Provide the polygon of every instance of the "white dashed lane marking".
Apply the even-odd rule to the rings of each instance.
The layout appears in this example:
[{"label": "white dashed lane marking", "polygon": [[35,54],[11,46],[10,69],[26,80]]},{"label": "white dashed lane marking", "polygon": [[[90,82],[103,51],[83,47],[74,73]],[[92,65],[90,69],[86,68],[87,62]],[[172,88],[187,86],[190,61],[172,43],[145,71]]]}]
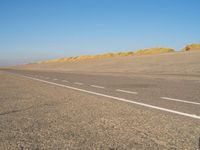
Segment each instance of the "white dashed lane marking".
[{"label": "white dashed lane marking", "polygon": [[89,85],[92,87],[104,89],[106,87],[94,85]]},{"label": "white dashed lane marking", "polygon": [[74,84],[79,85],[83,85],[83,83],[78,82],[74,82]]},{"label": "white dashed lane marking", "polygon": [[69,83],[68,82],[70,81],[64,80],[61,81]]},{"label": "white dashed lane marking", "polygon": [[118,89],[116,91],[125,93],[132,94],[137,94],[137,92],[130,91]]}]

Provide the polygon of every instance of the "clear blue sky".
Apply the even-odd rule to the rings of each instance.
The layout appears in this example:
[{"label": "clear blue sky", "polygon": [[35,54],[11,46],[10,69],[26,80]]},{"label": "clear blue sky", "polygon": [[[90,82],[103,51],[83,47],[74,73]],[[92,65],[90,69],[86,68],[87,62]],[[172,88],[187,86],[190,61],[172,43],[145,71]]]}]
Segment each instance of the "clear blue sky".
[{"label": "clear blue sky", "polygon": [[65,57],[86,54],[93,54],[129,50],[136,50],[142,48],[163,46],[178,49],[182,48],[185,44],[192,43],[200,43],[200,0],[0,0],[0,65],[6,65],[31,62],[60,57]]}]

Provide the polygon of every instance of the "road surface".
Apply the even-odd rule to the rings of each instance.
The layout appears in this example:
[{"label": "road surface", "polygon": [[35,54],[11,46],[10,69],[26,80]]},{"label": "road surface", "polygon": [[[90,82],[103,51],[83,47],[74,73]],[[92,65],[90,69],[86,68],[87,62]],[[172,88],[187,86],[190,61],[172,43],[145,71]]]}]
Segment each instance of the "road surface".
[{"label": "road surface", "polygon": [[78,89],[83,89],[87,91],[94,92],[93,94],[97,93],[124,99],[140,103],[159,107],[177,111],[178,112],[187,114],[193,118],[200,119],[200,80],[189,81],[187,80],[173,80],[161,79],[138,77],[131,78],[129,77],[123,77],[100,75],[87,75],[83,74],[63,73],[47,72],[29,71],[9,70],[9,72],[28,77],[31,79],[40,79],[37,81],[48,81],[45,83],[56,83],[60,85],[66,85],[70,87],[74,87]]},{"label": "road surface", "polygon": [[[134,121],[133,117],[128,118],[127,113],[136,109],[141,113],[134,113],[138,116],[136,122],[144,122],[143,128],[154,128],[152,125],[156,126],[160,121],[162,125],[158,125],[158,127],[163,127],[164,134],[166,134],[165,127],[163,121],[166,123],[166,129],[170,126],[169,130],[175,132],[172,127],[181,129],[176,132],[183,132],[183,138],[179,137],[182,140],[173,144],[171,143],[172,148],[176,149],[184,148],[193,149],[198,148],[198,137],[200,133],[200,80],[188,80],[170,79],[152,78],[136,76],[132,77],[104,75],[91,75],[70,73],[48,72],[35,71],[15,70],[2,70],[11,76],[16,76],[16,78],[23,78],[26,80],[32,80],[32,82],[38,82],[46,87],[51,86],[72,91],[77,94],[82,93],[86,97],[93,96],[104,104],[107,100],[111,104],[110,109],[116,109],[114,105],[118,105],[120,111],[124,105],[128,105],[129,109],[120,112],[126,114],[124,117],[126,123],[126,119]],[[157,145],[149,146],[144,139],[144,147],[138,146],[136,141],[134,148],[134,143],[130,147],[130,141],[127,142],[131,149],[138,148],[144,149],[148,148],[152,149],[156,148],[169,148],[169,142],[163,134],[162,140],[157,139],[159,144]],[[148,121],[143,119],[147,112],[150,118],[155,121],[153,124],[148,124]],[[127,143],[124,141],[118,144],[119,149],[123,149],[123,145]],[[127,129],[133,128],[138,129],[134,122],[133,124],[128,126]],[[180,126],[184,126],[188,131],[189,133],[184,135],[185,131],[183,131]],[[107,120],[109,125],[116,124]],[[174,133],[177,137],[182,133]],[[104,106],[99,104],[98,107],[102,107]],[[190,130],[191,126],[192,126],[194,130]],[[188,146],[188,142],[193,144]],[[113,148],[117,149],[114,145],[111,149]],[[151,131],[151,135],[155,133],[153,132]],[[152,140],[152,136],[148,138]],[[125,145],[124,149],[128,149]],[[146,132],[148,136],[148,129]],[[94,148],[97,146],[90,146]],[[87,104],[87,98],[85,98]],[[174,127],[175,125],[179,126]]]}]

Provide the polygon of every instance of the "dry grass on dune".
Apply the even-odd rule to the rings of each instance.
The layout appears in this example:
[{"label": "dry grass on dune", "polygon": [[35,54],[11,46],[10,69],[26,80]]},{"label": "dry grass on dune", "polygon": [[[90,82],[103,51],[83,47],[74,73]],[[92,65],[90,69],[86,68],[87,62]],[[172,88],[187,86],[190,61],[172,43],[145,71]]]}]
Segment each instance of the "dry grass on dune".
[{"label": "dry grass on dune", "polygon": [[56,59],[44,61],[39,63],[46,63],[61,62],[65,62],[78,61],[82,60],[95,59],[110,58],[114,57],[131,56],[135,53],[132,52],[121,52],[117,53],[108,53],[100,55],[86,55],[73,57],[63,58]]},{"label": "dry grass on dune", "polygon": [[169,48],[149,48],[151,49],[146,49],[140,50],[135,52],[135,55],[142,55],[155,54],[159,54],[173,52],[176,50]]},{"label": "dry grass on dune", "polygon": [[200,50],[200,44],[189,44],[191,45],[187,45],[181,50],[183,51],[187,51]]},{"label": "dry grass on dune", "polygon": [[174,50],[170,48],[148,48],[150,49],[145,49],[139,50],[135,52],[130,51],[128,52],[109,53],[97,55],[86,55],[73,57],[63,58],[56,59],[44,61],[42,62],[38,62],[41,63],[52,63],[67,62],[78,61],[82,60],[97,59],[109,58],[116,57],[122,57],[138,55],[143,55],[154,54],[158,54],[165,53],[174,52]]}]

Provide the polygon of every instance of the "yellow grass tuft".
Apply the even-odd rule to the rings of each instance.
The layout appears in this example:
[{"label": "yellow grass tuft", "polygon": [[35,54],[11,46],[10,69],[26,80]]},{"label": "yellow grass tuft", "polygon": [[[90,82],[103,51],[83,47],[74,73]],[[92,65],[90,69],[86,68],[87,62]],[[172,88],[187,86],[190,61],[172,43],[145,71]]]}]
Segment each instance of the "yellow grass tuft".
[{"label": "yellow grass tuft", "polygon": [[189,44],[191,45],[187,45],[181,50],[183,51],[187,51],[200,50],[200,44]]},{"label": "yellow grass tuft", "polygon": [[136,52],[135,51],[135,55],[141,55],[156,54],[160,54],[165,53],[174,52],[174,49],[168,48],[151,48],[147,49],[143,49]]}]

